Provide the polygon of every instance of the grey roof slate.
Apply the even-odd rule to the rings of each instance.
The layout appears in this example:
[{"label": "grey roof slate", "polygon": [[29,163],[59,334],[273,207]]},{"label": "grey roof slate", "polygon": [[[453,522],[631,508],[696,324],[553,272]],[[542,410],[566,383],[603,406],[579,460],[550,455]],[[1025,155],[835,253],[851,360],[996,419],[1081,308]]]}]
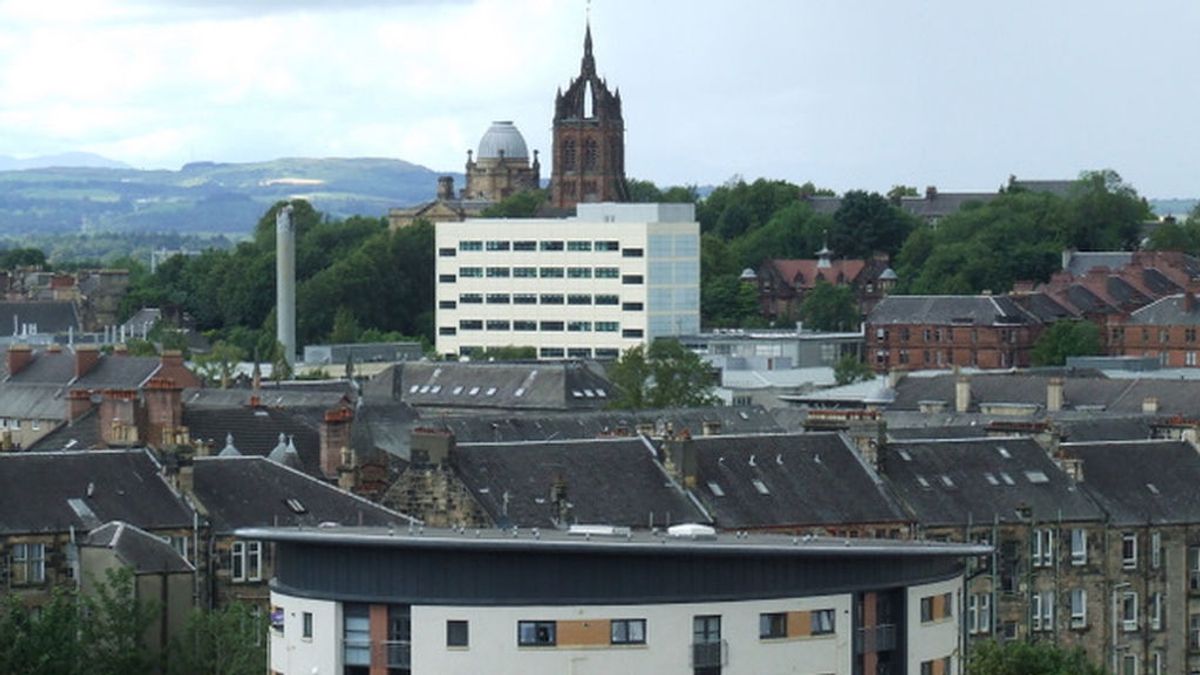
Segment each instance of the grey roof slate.
[{"label": "grey roof slate", "polygon": [[70,301],[0,301],[0,329],[6,333],[11,326],[15,336],[22,332],[19,326],[24,325],[36,325],[36,332],[40,334],[65,334],[72,330],[76,332],[80,331],[80,323],[75,304]]},{"label": "grey roof slate", "polygon": [[0,417],[29,420],[33,419],[46,420],[65,419],[67,410],[67,405],[64,395],[65,391],[63,387],[58,385],[30,385],[6,383],[0,383]]},{"label": "grey roof slate", "polygon": [[990,523],[996,518],[1002,523],[1019,522],[1018,507],[1029,507],[1035,520],[1061,519],[1065,521],[1101,520],[1105,515],[1052,460],[1036,442],[1028,438],[1000,438],[897,442],[880,449],[880,471],[895,492],[923,526],[947,526]]},{"label": "grey roof slate", "polygon": [[689,441],[697,452],[698,466],[695,494],[702,500],[719,527],[726,529],[749,528],[800,528],[818,526],[908,522],[907,515],[879,478],[840,434],[831,433],[699,437]]},{"label": "grey roof slate", "polygon": [[[414,406],[453,409],[488,409],[584,410],[604,408],[614,393],[613,385],[582,362],[405,362],[387,370],[392,372],[375,384],[373,379],[364,389],[364,394],[373,398],[392,397]],[[389,383],[392,387],[390,392],[385,389]]]},{"label": "grey roof slate", "polygon": [[243,455],[267,457],[278,444],[280,434],[293,440],[303,471],[313,475],[320,475],[320,440],[318,428],[302,417],[290,411],[273,408],[193,408],[185,406],[183,412],[183,421],[192,439],[211,444],[214,454],[224,447],[227,436],[232,433],[234,444]]},{"label": "grey roof slate", "polygon": [[[218,534],[228,534],[241,527],[316,525],[323,523],[375,526],[407,525],[411,519],[296,470],[261,457],[245,456],[241,457],[212,457],[196,458],[194,465],[194,494]],[[298,512],[289,505],[288,500],[296,500],[302,510]]]},{"label": "grey roof slate", "polygon": [[881,299],[866,319],[868,324],[926,324],[990,326],[1000,324],[1016,324],[1031,323],[1035,320],[1007,296],[911,296],[891,295]]},{"label": "grey roof slate", "polygon": [[1181,325],[1194,326],[1200,324],[1200,302],[1194,302],[1189,310],[1183,293],[1162,298],[1131,313],[1126,323],[1132,325],[1164,326]]},{"label": "grey roof slate", "polygon": [[1045,293],[1037,293],[1026,294],[1009,296],[1012,300],[1039,320],[1043,322],[1048,323],[1061,319],[1075,318],[1075,313]]},{"label": "grey roof slate", "polygon": [[1116,525],[1194,524],[1200,521],[1200,456],[1195,447],[1184,441],[1170,440],[1144,440],[1136,441],[1077,444],[1063,444],[1059,449],[1065,457],[1082,460],[1083,480],[1081,485],[1110,515]]},{"label": "grey roof slate", "polygon": [[107,447],[102,437],[98,417],[98,410],[94,408],[79,417],[73,422],[62,424],[56,429],[29,446],[28,451],[46,451],[100,449]]},{"label": "grey roof slate", "polygon": [[315,408],[323,411],[344,403],[353,401],[354,388],[347,383],[336,387],[316,389],[295,389],[264,387],[257,391],[246,388],[189,388],[184,391],[182,398],[185,406],[195,409],[226,408],[248,407],[252,396],[258,396],[261,405],[272,408]]},{"label": "grey roof slate", "polygon": [[131,568],[136,573],[183,573],[196,571],[194,567],[173,548],[162,539],[135,526],[121,521],[114,521],[105,524],[89,532],[83,543],[84,546],[98,547],[112,549],[119,560]]},{"label": "grey roof slate", "polygon": [[1056,420],[1055,426],[1065,442],[1084,442],[1130,440],[1143,440],[1151,438],[1153,428],[1151,418],[1145,416],[1135,417],[1121,417],[1095,416],[1087,419],[1069,420]]},{"label": "grey roof slate", "polygon": [[0,534],[64,532],[73,527],[82,533],[106,521],[122,520],[146,529],[192,527],[192,512],[159,475],[159,466],[145,450],[17,453],[0,453]]},{"label": "grey roof slate", "polygon": [[1083,276],[1093,269],[1103,268],[1113,271],[1117,270],[1130,264],[1133,259],[1133,253],[1128,251],[1097,251],[1093,252],[1081,251],[1071,251],[1064,270],[1075,276]]},{"label": "grey roof slate", "polygon": [[62,386],[71,383],[73,387],[97,389],[112,388],[138,388],[160,368],[160,360],[155,357],[120,356],[101,354],[98,361],[84,376],[73,382],[75,374],[75,355],[72,351],[50,352],[36,352],[32,361],[18,372],[9,376],[7,382],[25,384],[53,384]]},{"label": "grey roof slate", "polygon": [[565,484],[566,500],[573,505],[568,523],[599,524],[633,527],[648,527],[652,519],[656,526],[686,522],[704,522],[708,520],[682,490],[671,482],[655,458],[653,447],[640,438],[502,444],[460,444],[455,449],[451,460],[459,478],[470,491],[474,499],[498,526],[555,527],[559,511],[551,499],[552,488],[559,479]]}]

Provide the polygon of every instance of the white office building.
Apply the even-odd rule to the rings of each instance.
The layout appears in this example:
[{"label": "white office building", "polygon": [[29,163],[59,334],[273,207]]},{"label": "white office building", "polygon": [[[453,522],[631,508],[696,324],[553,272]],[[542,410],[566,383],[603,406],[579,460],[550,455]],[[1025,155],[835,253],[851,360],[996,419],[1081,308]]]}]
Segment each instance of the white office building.
[{"label": "white office building", "polygon": [[699,330],[699,229],[692,204],[633,204],[597,203],[578,205],[576,217],[561,219],[479,219],[436,224],[437,352],[458,357],[486,347],[529,346],[536,348],[539,358],[615,358],[624,350],[660,337],[693,334]]}]

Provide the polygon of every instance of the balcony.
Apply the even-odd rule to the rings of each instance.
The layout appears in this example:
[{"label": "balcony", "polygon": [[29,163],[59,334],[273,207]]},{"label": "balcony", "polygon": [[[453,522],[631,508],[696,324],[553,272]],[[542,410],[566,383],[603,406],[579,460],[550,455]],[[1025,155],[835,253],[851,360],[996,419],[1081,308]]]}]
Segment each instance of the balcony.
[{"label": "balcony", "polygon": [[897,640],[895,624],[882,624],[874,627],[857,629],[858,637],[856,649],[857,654],[891,651],[895,649]]},{"label": "balcony", "polygon": [[726,641],[722,640],[715,642],[693,643],[691,647],[691,668],[705,668],[722,667],[727,664],[728,652]]},{"label": "balcony", "polygon": [[388,641],[384,643],[387,667],[405,669],[411,668],[411,642],[406,640],[404,641]]}]

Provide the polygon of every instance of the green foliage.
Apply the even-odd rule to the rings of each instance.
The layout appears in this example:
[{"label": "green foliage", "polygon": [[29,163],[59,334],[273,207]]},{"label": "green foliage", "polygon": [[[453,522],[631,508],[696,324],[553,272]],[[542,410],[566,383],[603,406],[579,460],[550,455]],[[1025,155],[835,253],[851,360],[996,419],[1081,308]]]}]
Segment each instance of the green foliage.
[{"label": "green foliage", "polygon": [[166,672],[170,675],[256,675],[262,672],[267,661],[266,618],[255,614],[251,606],[243,603],[232,603],[220,609],[208,611],[196,610],[190,615],[184,631],[171,642]]},{"label": "green foliage", "polygon": [[216,341],[207,354],[197,355],[193,361],[197,372],[209,383],[219,383],[222,388],[228,388],[235,366],[246,358],[246,351],[237,345],[226,341]]},{"label": "green foliage", "polygon": [[540,208],[547,200],[548,196],[546,191],[540,189],[517,192],[486,208],[479,214],[484,218],[529,218],[535,216]]},{"label": "green foliage", "polygon": [[635,410],[652,408],[712,406],[716,400],[711,391],[717,380],[716,371],[696,354],[684,348],[677,339],[657,339],[647,348],[641,345],[625,351],[608,372],[609,378],[618,387],[619,395],[610,403],[613,408]]},{"label": "green foliage", "polygon": [[972,649],[966,668],[967,675],[1103,675],[1107,672],[1104,668],[1091,663],[1082,649],[1078,648],[1068,650],[1050,642],[1027,643],[1013,641],[1001,645],[995,642],[985,642]]},{"label": "green foliage", "polygon": [[1127,250],[1135,248],[1139,243],[1139,234],[1143,222],[1154,217],[1147,202],[1113,170],[1102,170],[1083,173],[1068,197],[1060,221],[1060,240],[1067,246],[1082,251],[1115,250]]},{"label": "green foliage", "polygon": [[807,328],[819,331],[848,331],[858,329],[861,318],[854,292],[849,286],[837,286],[820,279],[805,296],[801,308],[801,316]]},{"label": "green foliage", "polygon": [[870,366],[855,356],[847,354],[837,361],[834,366],[835,383],[840,386],[873,379],[874,373]]},{"label": "green foliage", "polygon": [[759,309],[757,288],[754,284],[742,282],[737,276],[727,275],[709,279],[701,288],[701,313],[706,319],[706,325],[712,327],[747,327],[759,323]]},{"label": "green foliage", "polygon": [[133,356],[154,356],[158,355],[158,350],[152,341],[133,338],[126,341],[126,346],[128,355]]},{"label": "green foliage", "polygon": [[14,248],[0,252],[0,269],[13,269],[18,267],[35,266],[46,266],[47,261],[45,253],[41,249],[35,248]]},{"label": "green foliage", "polygon": [[338,308],[335,314],[333,326],[329,339],[330,344],[349,344],[357,341],[361,331],[357,322],[349,308],[343,306]]},{"label": "green foliage", "polygon": [[702,232],[714,232],[727,241],[767,222],[773,214],[784,206],[801,198],[801,188],[785,181],[769,181],[761,178],[749,185],[739,178],[716,189],[697,205],[697,217],[701,225]]},{"label": "green foliage", "polygon": [[850,191],[844,195],[840,206],[833,216],[834,224],[829,233],[829,246],[839,257],[866,259],[879,251],[894,256],[900,249],[909,235],[918,225],[917,219],[899,208],[882,195],[860,191]]},{"label": "green foliage", "polygon": [[651,181],[646,180],[628,179],[627,184],[631,202],[638,203],[695,203],[699,199],[696,186],[674,186],[664,190],[660,189]]},{"label": "green foliage", "polygon": [[537,351],[535,347],[527,346],[508,345],[500,347],[488,347],[477,351],[472,354],[472,359],[480,361],[502,361],[525,360],[532,360],[537,358]]},{"label": "green foliage", "polygon": [[1031,361],[1034,366],[1060,366],[1065,364],[1067,357],[1102,354],[1103,348],[1101,333],[1098,325],[1086,320],[1062,320],[1053,323],[1040,335],[1031,352]]}]

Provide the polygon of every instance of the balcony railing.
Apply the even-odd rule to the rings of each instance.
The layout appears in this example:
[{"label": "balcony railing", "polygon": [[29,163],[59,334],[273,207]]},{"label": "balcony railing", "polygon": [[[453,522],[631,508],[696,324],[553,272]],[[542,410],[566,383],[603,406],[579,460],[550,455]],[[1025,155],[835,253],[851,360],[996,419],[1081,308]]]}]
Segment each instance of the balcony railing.
[{"label": "balcony railing", "polygon": [[859,654],[895,650],[897,641],[895,624],[882,624],[874,627],[858,629],[858,643],[856,651]]},{"label": "balcony railing", "polygon": [[386,651],[386,663],[389,668],[399,668],[406,669],[411,667],[411,641],[388,641],[384,643]]},{"label": "balcony railing", "polygon": [[691,668],[703,668],[722,667],[727,664],[728,653],[726,641],[721,640],[715,642],[693,643],[691,650]]}]

